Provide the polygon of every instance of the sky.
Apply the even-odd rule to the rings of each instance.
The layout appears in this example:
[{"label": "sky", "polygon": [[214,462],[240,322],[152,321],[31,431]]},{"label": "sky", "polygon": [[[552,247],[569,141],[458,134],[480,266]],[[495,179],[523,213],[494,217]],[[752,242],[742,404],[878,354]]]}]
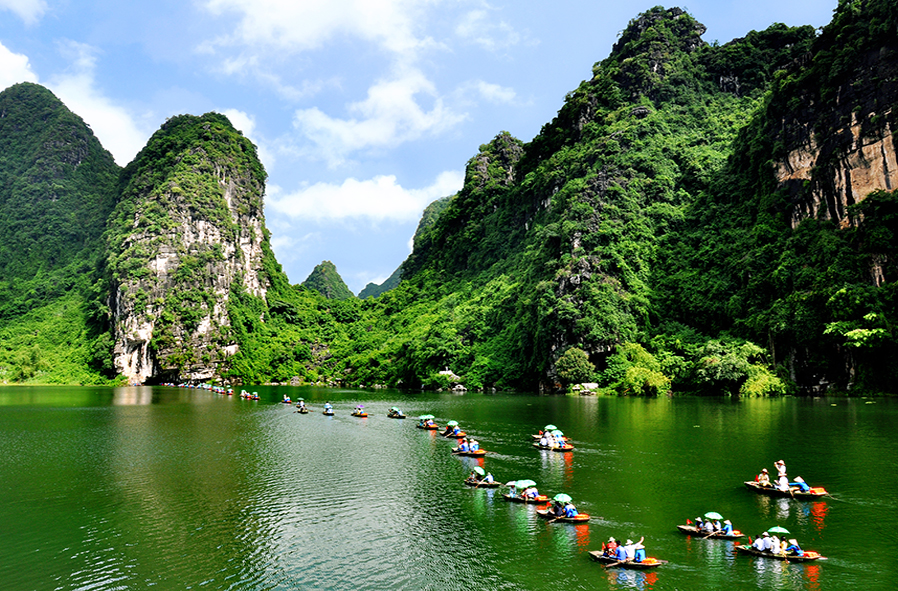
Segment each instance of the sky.
[{"label": "sky", "polygon": [[[0,90],[23,80],[43,84],[89,124],[119,165],[127,165],[168,116],[221,112],[257,146],[268,175],[265,214],[275,253],[292,283],[301,283],[321,261],[331,260],[353,293],[386,279],[411,252],[411,240],[424,208],[435,199],[456,193],[462,186],[465,163],[502,130],[528,142],[557,114],[567,93],[591,76],[592,65],[608,56],[617,37],[632,18],[655,5],[607,0],[235,0],[0,0]],[[681,6],[707,27],[704,41],[722,43],[776,23],[821,27],[830,21],[837,0],[694,0]]]}]

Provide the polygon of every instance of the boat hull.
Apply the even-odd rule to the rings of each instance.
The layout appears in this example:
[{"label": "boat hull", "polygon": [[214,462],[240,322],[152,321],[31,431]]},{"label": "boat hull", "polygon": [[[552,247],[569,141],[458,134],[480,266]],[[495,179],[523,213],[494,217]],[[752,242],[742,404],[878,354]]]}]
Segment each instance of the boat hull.
[{"label": "boat hull", "polygon": [[649,557],[642,562],[638,563],[630,560],[623,561],[619,561],[615,558],[606,556],[600,551],[590,551],[589,553],[592,559],[610,566],[636,570],[648,570],[668,563],[668,561]]},{"label": "boat hull", "polygon": [[813,551],[805,551],[804,556],[776,554],[759,550],[747,545],[737,545],[735,549],[739,553],[751,555],[771,559],[782,560],[786,560],[790,562],[811,562],[825,558],[818,553]]},{"label": "boat hull", "polygon": [[574,517],[557,517],[549,510],[541,509],[536,511],[539,517],[548,520],[553,520],[557,522],[570,523],[581,523],[588,522],[590,518],[589,514],[581,513]]},{"label": "boat hull", "polygon": [[486,450],[468,451],[462,451],[460,452],[453,449],[452,454],[457,456],[474,457],[481,457],[487,454]]},{"label": "boat hull", "polygon": [[531,504],[540,504],[545,503],[549,501],[548,497],[544,495],[540,495],[534,498],[523,498],[507,494],[502,495],[507,501],[520,503]]},{"label": "boat hull", "polygon": [[543,446],[538,443],[534,443],[533,446],[536,448],[543,450],[561,452],[566,452],[574,450],[574,446],[570,444],[566,444],[561,447],[549,447]]},{"label": "boat hull", "polygon": [[810,491],[804,492],[798,490],[784,491],[771,486],[762,486],[753,481],[745,481],[744,485],[748,488],[760,494],[777,497],[781,497],[799,499],[816,499],[822,497],[827,496],[828,492],[822,487],[812,487]]},{"label": "boat hull", "polygon": [[481,481],[477,481],[469,478],[464,481],[464,485],[479,488],[497,488],[502,484],[496,481],[488,483]]},{"label": "boat hull", "polygon": [[676,525],[679,531],[685,534],[707,539],[738,539],[746,536],[738,530],[734,530],[734,534],[724,534],[721,532],[715,532],[710,535],[700,530],[695,525]]}]

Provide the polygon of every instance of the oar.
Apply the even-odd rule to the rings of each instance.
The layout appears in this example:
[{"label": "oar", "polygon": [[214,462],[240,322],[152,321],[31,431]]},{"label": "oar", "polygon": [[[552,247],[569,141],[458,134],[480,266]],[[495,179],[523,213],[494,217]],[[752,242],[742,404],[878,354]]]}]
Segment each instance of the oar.
[{"label": "oar", "polygon": [[607,568],[621,564],[621,563],[625,561],[621,561],[619,560],[613,563],[610,563],[603,565],[603,568]]}]

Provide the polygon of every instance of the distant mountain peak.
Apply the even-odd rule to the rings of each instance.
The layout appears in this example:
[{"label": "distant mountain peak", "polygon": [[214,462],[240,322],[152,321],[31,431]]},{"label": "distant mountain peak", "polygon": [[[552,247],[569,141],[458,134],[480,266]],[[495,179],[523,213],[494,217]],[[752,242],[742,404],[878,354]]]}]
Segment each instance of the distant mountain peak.
[{"label": "distant mountain peak", "polygon": [[330,261],[326,260],[315,267],[308,277],[302,284],[305,287],[317,291],[329,299],[343,300],[355,297],[345,283],[337,271],[336,266]]}]

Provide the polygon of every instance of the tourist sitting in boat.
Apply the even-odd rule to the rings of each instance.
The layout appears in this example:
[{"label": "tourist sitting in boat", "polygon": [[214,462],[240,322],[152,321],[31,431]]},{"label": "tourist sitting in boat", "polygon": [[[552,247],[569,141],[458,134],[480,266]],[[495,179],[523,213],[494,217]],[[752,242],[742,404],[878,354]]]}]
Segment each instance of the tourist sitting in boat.
[{"label": "tourist sitting in boat", "polygon": [[701,526],[701,531],[707,534],[711,534],[715,531],[714,524],[710,519],[708,520],[702,521]]},{"label": "tourist sitting in boat", "polygon": [[524,489],[521,493],[521,498],[530,498],[534,499],[539,496],[539,492],[535,486],[531,486]]},{"label": "tourist sitting in boat", "polygon": [[720,521],[716,519],[713,525],[713,531],[716,532],[721,532],[722,530],[722,526]]},{"label": "tourist sitting in boat", "polygon": [[765,467],[761,472],[756,478],[757,483],[762,486],[769,486],[771,485],[770,481],[769,474]]},{"label": "tourist sitting in boat", "polygon": [[724,535],[728,535],[728,536],[733,534],[733,527],[730,521],[731,520],[725,520],[723,526],[722,530],[721,530]]},{"label": "tourist sitting in boat", "polygon": [[569,518],[576,517],[579,513],[575,506],[569,501],[564,505],[563,509],[565,517]]},{"label": "tourist sitting in boat", "polygon": [[324,412],[328,412],[332,411],[332,405],[328,402],[326,402],[324,406]]},{"label": "tourist sitting in boat", "polygon": [[552,511],[553,515],[557,518],[561,517],[565,515],[565,508],[564,504],[558,501],[554,501],[554,506],[553,504]]},{"label": "tourist sitting in boat", "polygon": [[541,447],[549,447],[549,438],[550,436],[545,433],[542,433],[542,435],[539,441],[540,448]]},{"label": "tourist sitting in boat", "polygon": [[394,407],[393,406],[388,413],[388,417],[393,417],[402,416],[401,412],[398,408]]},{"label": "tourist sitting in boat", "polygon": [[633,545],[634,553],[633,562],[640,563],[644,561],[646,557],[646,551],[645,547],[642,542],[643,542],[644,538],[641,538],[640,541]]},{"label": "tourist sitting in boat", "polygon": [[470,449],[467,438],[463,438],[457,448],[456,447],[454,451],[459,452],[466,452],[470,451]]},{"label": "tourist sitting in boat", "polygon": [[480,449],[479,446],[479,442],[474,439],[471,439],[469,445],[469,451],[477,451]]},{"label": "tourist sitting in boat", "polygon": [[297,406],[300,410],[304,410],[306,408],[305,406],[305,402],[302,400],[300,400],[297,405]]},{"label": "tourist sitting in boat", "polygon": [[632,540],[628,539],[626,543],[623,547],[624,548],[625,556],[627,560],[634,560],[636,551],[639,548],[645,548],[642,545],[644,538],[643,536],[636,544]]},{"label": "tourist sitting in boat", "polygon": [[766,551],[769,539],[769,535],[766,531],[760,536],[759,536],[753,541],[751,545],[753,549],[760,551]]},{"label": "tourist sitting in boat", "polygon": [[795,477],[795,481],[789,484],[790,486],[794,486],[799,488],[800,492],[810,492],[810,486],[804,481],[802,477]]},{"label": "tourist sitting in boat", "polygon": [[784,553],[790,555],[803,556],[804,552],[799,546],[796,539],[791,539],[787,541],[789,545],[784,549]]},{"label": "tourist sitting in boat", "polygon": [[622,562],[627,560],[626,546],[620,544],[616,549],[615,553],[615,557],[617,560]]},{"label": "tourist sitting in boat", "polygon": [[283,398],[282,402],[285,403],[290,403],[291,401],[290,397],[289,397],[285,394],[284,396],[283,394]]},{"label": "tourist sitting in boat", "polygon": [[435,423],[433,419],[427,419],[425,422],[425,426],[430,427],[434,427],[435,425]]},{"label": "tourist sitting in boat", "polygon": [[487,472],[487,474],[483,477],[482,481],[485,483],[492,483],[495,481],[493,476],[491,473]]},{"label": "tourist sitting in boat", "polygon": [[618,543],[614,537],[610,537],[605,547],[605,555],[608,556],[615,555],[619,546]]},{"label": "tourist sitting in boat", "polygon": [[786,492],[790,491],[790,486],[788,481],[788,477],[785,475],[781,475],[777,480],[775,487],[779,490]]},{"label": "tourist sitting in boat", "polygon": [[480,476],[476,471],[472,471],[469,477],[469,480],[479,482],[483,481],[485,477]]}]

